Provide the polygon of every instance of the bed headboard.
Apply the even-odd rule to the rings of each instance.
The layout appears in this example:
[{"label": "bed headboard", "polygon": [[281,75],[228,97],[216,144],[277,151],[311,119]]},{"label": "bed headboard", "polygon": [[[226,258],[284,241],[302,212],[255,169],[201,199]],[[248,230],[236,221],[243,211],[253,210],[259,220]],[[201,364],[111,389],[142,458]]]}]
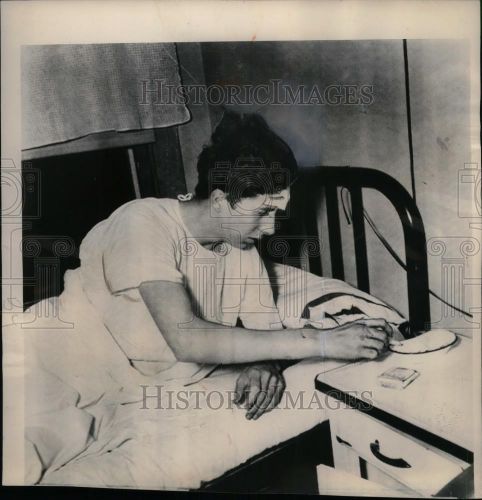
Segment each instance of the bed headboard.
[{"label": "bed headboard", "polygon": [[430,328],[430,311],[426,243],[424,225],[419,211],[412,197],[400,183],[386,173],[374,169],[355,167],[320,167],[300,168],[299,177],[292,189],[289,218],[281,222],[281,227],[277,234],[267,241],[266,245],[273,250],[277,245],[272,243],[284,235],[304,235],[298,238],[289,236],[290,254],[292,258],[297,256],[308,261],[309,271],[322,276],[321,254],[315,248],[317,244],[321,249],[318,216],[321,200],[325,199],[331,261],[332,277],[343,280],[345,276],[339,212],[339,187],[345,187],[350,193],[357,282],[357,287],[366,292],[370,291],[369,276],[363,205],[363,188],[369,188],[379,191],[388,199],[395,209],[402,224],[405,248],[409,319],[412,333]]}]

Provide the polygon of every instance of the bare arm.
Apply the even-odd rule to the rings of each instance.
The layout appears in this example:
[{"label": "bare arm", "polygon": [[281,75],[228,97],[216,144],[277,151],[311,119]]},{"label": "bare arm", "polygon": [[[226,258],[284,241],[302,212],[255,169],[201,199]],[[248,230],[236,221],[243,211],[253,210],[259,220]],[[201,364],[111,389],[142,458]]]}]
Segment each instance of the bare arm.
[{"label": "bare arm", "polygon": [[[143,299],[156,324],[178,360],[188,362],[229,364],[255,362],[264,360],[299,359],[319,357],[334,357],[347,359],[376,358],[387,344],[387,333],[379,330],[380,325],[358,326],[358,334],[354,324],[348,337],[344,327],[330,331],[310,329],[284,330],[268,330],[264,331],[233,327],[229,327],[206,321],[194,315],[188,293],[181,284],[164,281],[143,282],[139,288]],[[343,344],[344,337],[348,338],[348,347]],[[367,336],[365,330],[372,332],[371,337]],[[370,320],[380,322],[387,323],[382,320]]]},{"label": "bare arm", "polygon": [[221,325],[204,320],[194,315],[188,293],[182,285],[163,281],[143,282],[140,287],[140,293],[158,327],[178,360],[181,361],[230,364],[252,362],[271,359],[298,359],[321,356],[321,343],[318,332],[311,330],[255,330]]}]

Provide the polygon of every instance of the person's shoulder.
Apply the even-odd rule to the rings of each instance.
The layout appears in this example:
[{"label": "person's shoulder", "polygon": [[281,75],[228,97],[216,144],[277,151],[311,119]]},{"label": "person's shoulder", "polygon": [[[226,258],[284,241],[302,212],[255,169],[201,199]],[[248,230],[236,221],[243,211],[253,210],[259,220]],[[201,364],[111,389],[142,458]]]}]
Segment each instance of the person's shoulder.
[{"label": "person's shoulder", "polygon": [[177,237],[179,230],[179,224],[176,217],[176,204],[177,200],[153,198],[144,198],[130,201],[117,208],[108,218],[101,221],[92,228],[83,239],[81,245],[81,252],[85,257],[87,250],[92,248],[112,244],[112,241],[124,238],[127,235],[134,235],[139,241],[148,235],[152,236],[161,234],[168,239]]},{"label": "person's shoulder", "polygon": [[177,200],[166,198],[158,198],[150,197],[130,201],[121,206],[112,213],[111,217],[115,218],[129,215],[131,216],[137,214],[158,217],[162,217],[172,215],[176,210]]},{"label": "person's shoulder", "polygon": [[183,234],[183,228],[178,213],[179,208],[178,204],[178,200],[167,198],[154,198],[150,197],[131,201],[120,207],[112,216],[112,226],[117,227],[120,225],[148,229],[154,233],[163,232],[166,236],[170,235],[176,238]]}]

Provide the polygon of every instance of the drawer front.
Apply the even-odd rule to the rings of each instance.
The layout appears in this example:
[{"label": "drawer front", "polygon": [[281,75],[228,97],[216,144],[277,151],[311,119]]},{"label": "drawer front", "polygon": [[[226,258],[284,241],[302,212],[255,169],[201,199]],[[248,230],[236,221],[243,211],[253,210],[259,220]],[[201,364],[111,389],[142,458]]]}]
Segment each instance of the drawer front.
[{"label": "drawer front", "polygon": [[352,448],[357,454],[368,462],[409,487],[422,494],[427,495],[435,494],[450,481],[457,476],[469,465],[438,450],[432,448],[371,417],[356,410],[341,408],[331,413],[330,421],[333,437],[340,445]]}]

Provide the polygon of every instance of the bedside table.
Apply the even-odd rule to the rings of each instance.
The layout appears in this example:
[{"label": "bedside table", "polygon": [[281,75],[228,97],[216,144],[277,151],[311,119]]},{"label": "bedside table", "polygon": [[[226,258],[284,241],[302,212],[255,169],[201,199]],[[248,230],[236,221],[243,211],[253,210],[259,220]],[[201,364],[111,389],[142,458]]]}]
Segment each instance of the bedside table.
[{"label": "bedside table", "polygon": [[[435,496],[473,464],[472,401],[472,341],[460,336],[456,344],[443,350],[431,353],[411,355],[389,353],[380,360],[353,363],[316,376],[315,387],[326,395],[330,423],[335,469],[368,479],[406,494],[428,496]],[[380,387],[377,376],[393,367],[404,367],[417,370],[421,375],[404,389]]]}]

